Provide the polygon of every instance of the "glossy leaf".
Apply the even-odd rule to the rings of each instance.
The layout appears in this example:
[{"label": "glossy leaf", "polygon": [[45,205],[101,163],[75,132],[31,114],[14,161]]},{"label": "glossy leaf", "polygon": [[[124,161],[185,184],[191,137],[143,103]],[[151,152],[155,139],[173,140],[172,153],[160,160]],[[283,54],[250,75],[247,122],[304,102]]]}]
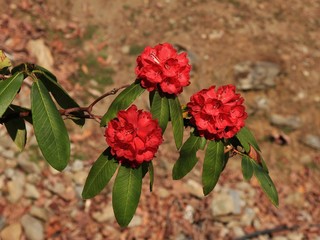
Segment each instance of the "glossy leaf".
[{"label": "glossy leaf", "polygon": [[5,80],[0,81],[0,117],[1,117],[9,106],[11,102],[12,102],[20,88],[24,79],[24,77],[23,73],[19,72],[20,73],[17,73],[11,77]]},{"label": "glossy leaf", "polygon": [[33,83],[31,91],[31,103],[32,117],[35,135],[40,149],[44,157],[51,166],[57,170],[61,171],[65,168],[69,160],[70,156],[70,143],[68,133],[61,116],[50,96],[48,91],[40,80]]},{"label": "glossy leaf", "polygon": [[[42,71],[34,71],[34,72],[40,81],[41,80],[44,85],[47,89],[52,95],[55,99],[58,104],[64,109],[79,107],[79,106],[75,101],[62,87],[57,81],[54,75],[47,70],[42,68],[41,67]],[[75,114],[78,114],[79,118],[73,119],[72,120],[77,124],[81,126],[85,125],[84,113],[82,112],[78,112]]]},{"label": "glossy leaf", "polygon": [[106,125],[110,120],[116,117],[119,110],[122,110],[128,108],[133,101],[145,91],[145,89],[141,87],[140,82],[135,82],[120,93],[114,100],[110,106],[108,110],[104,115],[101,120],[100,126],[102,127]]},{"label": "glossy leaf", "polygon": [[226,157],[224,153],[224,145],[222,141],[209,141],[206,151],[203,165],[202,180],[204,196],[210,193],[214,188],[217,183],[221,173],[225,165]]},{"label": "glossy leaf", "polygon": [[90,170],[83,189],[82,196],[85,199],[92,198],[101,192],[103,189],[108,183],[114,174],[116,170],[118,167],[118,161],[116,161],[110,151],[110,147],[104,151],[94,163],[91,168]]},{"label": "glossy leaf", "polygon": [[26,143],[27,133],[25,123],[23,119],[21,118],[14,118],[4,124],[11,138],[19,149],[21,152],[24,148]]},{"label": "glossy leaf", "polygon": [[131,168],[121,165],[115,180],[112,195],[112,200],[113,208],[116,219],[120,226],[125,227],[129,224],[134,215],[140,199],[142,184],[142,167],[136,168]]},{"label": "glossy leaf", "polygon": [[182,112],[181,106],[178,98],[176,97],[172,98],[170,98],[168,99],[169,105],[170,117],[172,125],[174,138],[177,149],[178,149],[181,147],[183,139],[184,126]]},{"label": "glossy leaf", "polygon": [[173,179],[177,180],[182,178],[186,175],[191,171],[198,161],[198,159],[196,156],[196,154],[200,147],[202,140],[202,138],[194,135],[192,132],[190,136],[180,149],[180,154],[179,158],[174,165],[172,173]]},{"label": "glossy leaf", "polygon": [[253,168],[250,158],[248,156],[244,156],[243,155],[241,164],[243,176],[245,180],[249,181],[253,175]]},{"label": "glossy leaf", "polygon": [[244,127],[236,134],[237,139],[239,140],[241,144],[244,148],[247,153],[250,151],[250,145],[252,145],[257,151],[261,151],[259,147],[255,138],[248,128]]},{"label": "glossy leaf", "polygon": [[55,82],[57,82],[57,79],[54,74],[53,74],[48,70],[40,66],[36,65],[35,68],[36,71],[33,72],[37,72],[41,74],[46,75],[46,77]]},{"label": "glossy leaf", "polygon": [[276,188],[272,180],[267,172],[260,166],[255,162],[252,160],[251,162],[253,166],[254,170],[254,174],[256,177],[262,189],[265,193],[274,206],[278,207],[279,204],[278,195]]},{"label": "glossy leaf", "polygon": [[158,91],[155,91],[153,94],[152,102],[151,107],[151,112],[154,118],[158,119],[159,124],[162,129],[162,132],[163,134],[167,126],[169,119],[169,106],[168,99],[165,97],[161,97]]},{"label": "glossy leaf", "polygon": [[154,177],[154,170],[152,161],[150,161],[149,166],[149,170],[148,168],[149,172],[150,182],[149,187],[151,193],[153,189]]}]

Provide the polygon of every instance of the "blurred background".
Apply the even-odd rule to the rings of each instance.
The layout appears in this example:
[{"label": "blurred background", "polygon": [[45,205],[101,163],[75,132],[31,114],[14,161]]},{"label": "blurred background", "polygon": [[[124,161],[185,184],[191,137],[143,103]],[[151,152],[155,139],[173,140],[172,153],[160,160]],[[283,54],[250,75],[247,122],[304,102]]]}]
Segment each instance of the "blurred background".
[{"label": "blurred background", "polygon": [[[174,44],[181,51],[187,51],[193,68],[190,86],[186,88],[181,96],[181,103],[186,103],[194,92],[213,85],[235,84],[244,97],[248,113],[247,126],[254,132],[279,193],[280,204],[278,209],[273,207],[261,190],[256,180],[244,182],[241,172],[240,158],[231,158],[214,191],[208,197],[203,197],[201,183],[201,164],[204,153],[199,152],[200,162],[191,173],[181,181],[173,181],[171,175],[172,166],[178,157],[169,128],[154,162],[155,170],[154,192],[149,193],[148,176],[144,179],[142,196],[136,214],[128,228],[122,230],[114,220],[111,202],[111,184],[101,194],[90,200],[81,200],[81,191],[91,165],[106,147],[102,130],[96,122],[88,120],[82,129],[66,121],[72,143],[72,156],[69,166],[60,174],[45,163],[37,147],[31,126],[28,126],[28,142],[25,150],[21,154],[13,144],[4,127],[0,124],[0,238],[4,240],[27,239],[35,240],[48,239],[172,239],[177,240],[200,239],[270,239],[285,240],[320,239],[320,22],[320,0],[291,1],[241,0],[161,0],[157,1],[139,0],[108,1],[32,0],[8,1],[0,0],[0,48],[7,53],[15,65],[24,62],[37,63],[53,72],[59,81],[83,107],[103,93],[131,82],[135,79],[134,71],[136,58],[145,47],[167,42]],[[29,106],[29,88],[24,86],[16,102]],[[114,97],[110,97],[94,107],[97,114],[103,114]],[[146,94],[144,99],[136,101],[139,106],[148,108]]]}]

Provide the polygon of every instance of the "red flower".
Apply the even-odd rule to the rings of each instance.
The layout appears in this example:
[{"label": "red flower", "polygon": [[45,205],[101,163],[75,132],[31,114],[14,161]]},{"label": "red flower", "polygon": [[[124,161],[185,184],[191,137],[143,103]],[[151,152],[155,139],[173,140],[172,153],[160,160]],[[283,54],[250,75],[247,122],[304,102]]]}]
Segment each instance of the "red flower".
[{"label": "red flower", "polygon": [[244,99],[240,95],[235,93],[235,86],[230,85],[219,87],[215,92],[215,86],[213,86],[208,89],[204,89],[192,96],[189,103],[187,104],[188,112],[191,117],[191,124],[197,128],[199,135],[211,140],[226,138],[231,138],[245,125],[244,121],[247,117],[247,114],[243,105]]},{"label": "red flower", "polygon": [[119,111],[117,117],[109,122],[105,132],[106,142],[111,148],[111,153],[121,162],[127,163],[133,167],[140,165],[143,161],[150,161],[154,158],[155,154],[163,140],[162,137],[162,131],[157,120],[152,119],[151,113],[140,110],[139,111],[135,105],[133,105],[126,110]]},{"label": "red flower", "polygon": [[172,48],[174,47],[168,43],[156,45],[154,48],[147,46],[141,54],[137,59],[137,66],[135,70],[137,76],[141,81],[141,85],[149,91],[154,91],[158,86],[162,92],[176,95],[182,92],[183,88],[184,87],[189,85],[190,73],[191,67],[188,63],[187,53],[182,53],[178,54],[176,49]]}]

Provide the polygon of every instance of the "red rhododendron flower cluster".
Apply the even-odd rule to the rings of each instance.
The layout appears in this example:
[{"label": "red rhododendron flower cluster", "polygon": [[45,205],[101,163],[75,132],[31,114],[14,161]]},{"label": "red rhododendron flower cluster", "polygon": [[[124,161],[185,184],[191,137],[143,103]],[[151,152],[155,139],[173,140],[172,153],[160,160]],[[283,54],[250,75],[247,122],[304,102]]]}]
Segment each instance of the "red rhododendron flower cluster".
[{"label": "red rhododendron flower cluster", "polygon": [[151,113],[145,111],[137,110],[137,106],[133,105],[126,110],[119,111],[117,117],[109,122],[105,132],[106,142],[111,148],[111,153],[117,157],[115,158],[121,162],[127,163],[133,167],[140,165],[143,161],[150,161],[154,158],[159,146],[162,142],[162,131],[157,120],[152,119]]},{"label": "red rhododendron flower cluster", "polygon": [[213,86],[208,89],[204,89],[192,96],[189,103],[187,104],[188,112],[191,117],[191,124],[195,126],[198,131],[200,136],[203,136],[207,139],[213,140],[232,137],[245,125],[244,120],[247,118],[247,114],[243,105],[244,99],[240,95],[235,93],[235,86],[231,85],[219,87],[216,91],[215,86]]},{"label": "red rhododendron flower cluster", "polygon": [[182,53],[178,54],[176,49],[174,49],[172,45],[167,43],[157,45],[153,48],[149,46],[145,48],[141,55],[137,59],[137,66],[135,70],[137,76],[141,81],[141,85],[149,91],[153,91],[159,87],[162,92],[176,95],[182,92],[183,88],[184,87],[189,85],[190,73],[191,67],[188,62],[187,53]]}]

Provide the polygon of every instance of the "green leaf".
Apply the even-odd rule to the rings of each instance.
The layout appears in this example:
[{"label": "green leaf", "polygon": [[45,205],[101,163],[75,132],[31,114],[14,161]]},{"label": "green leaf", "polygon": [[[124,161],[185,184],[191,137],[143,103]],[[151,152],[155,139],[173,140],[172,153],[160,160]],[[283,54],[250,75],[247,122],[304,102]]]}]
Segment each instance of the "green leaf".
[{"label": "green leaf", "polygon": [[278,195],[276,188],[272,180],[267,172],[253,160],[251,160],[251,162],[253,165],[254,170],[254,174],[256,177],[262,189],[265,193],[274,206],[278,207],[279,204]]},{"label": "green leaf", "polygon": [[136,168],[131,168],[121,165],[115,180],[112,195],[112,203],[114,212],[116,219],[120,226],[125,227],[129,224],[134,215],[139,202],[142,186],[142,167]]},{"label": "green leaf", "polygon": [[0,82],[0,117],[2,117],[2,116],[11,103],[15,97],[21,86],[24,79],[24,74],[20,72],[5,80],[1,81]]},{"label": "green leaf", "polygon": [[118,161],[116,161],[110,151],[110,147],[108,147],[99,157],[94,163],[91,168],[85,183],[84,188],[82,193],[82,197],[85,199],[93,198],[95,196],[100,193],[110,180],[118,167]]},{"label": "green leaf", "polygon": [[19,118],[15,118],[5,123],[4,124],[11,138],[19,149],[21,152],[24,148],[26,143],[27,133],[25,123],[23,119]]},{"label": "green leaf", "polygon": [[[27,112],[31,111],[30,109],[19,106],[18,105],[10,104],[10,105],[3,116],[14,114],[19,114],[21,112]],[[23,119],[30,123],[31,124],[32,124],[32,120],[31,113],[30,115],[23,117]]]},{"label": "green leaf", "polygon": [[162,132],[163,134],[167,126],[169,119],[169,108],[168,99],[165,97],[161,97],[158,91],[155,91],[153,94],[152,102],[151,107],[151,112],[154,118],[158,119],[159,124],[162,129]]},{"label": "green leaf", "polygon": [[40,149],[44,157],[51,166],[57,170],[61,171],[65,168],[67,164],[70,157],[70,143],[68,133],[60,114],[52,100],[47,90],[41,81],[37,81],[33,83],[31,91],[31,103],[32,117],[35,135]]},{"label": "green leaf", "polygon": [[10,67],[12,65],[10,59],[6,56],[2,50],[0,50],[0,70],[2,70],[2,69]]},{"label": "green leaf", "polygon": [[252,134],[248,128],[244,127],[236,134],[237,139],[239,140],[241,144],[244,148],[247,153],[250,151],[250,145],[254,147],[257,151],[261,151],[254,136]]},{"label": "green leaf", "polygon": [[177,149],[178,149],[181,147],[183,139],[183,135],[184,127],[182,112],[181,106],[178,98],[176,97],[172,98],[170,98],[168,99],[170,112],[170,118],[172,123],[173,131],[174,138]]},{"label": "green leaf", "polygon": [[198,159],[196,156],[196,154],[200,147],[202,140],[202,138],[194,135],[195,134],[191,133],[190,136],[184,144],[180,150],[180,154],[179,159],[175,162],[172,173],[173,179],[176,180],[183,178],[186,175],[191,171],[198,161]]},{"label": "green leaf", "polygon": [[114,100],[110,106],[108,110],[104,115],[101,120],[100,126],[102,127],[106,125],[109,121],[117,116],[118,111],[125,109],[130,106],[131,103],[139,96],[145,91],[145,89],[141,87],[140,82],[134,82],[134,83],[121,92]]},{"label": "green leaf", "polygon": [[[52,95],[60,106],[64,109],[73,108],[79,107],[79,106],[74,99],[70,97],[70,96],[62,87],[57,81],[54,75],[47,70],[43,68],[40,68],[43,70],[39,71],[40,70],[34,71],[34,72],[40,81],[41,80],[44,85],[47,89]],[[85,124],[84,112],[78,112],[76,113],[72,113],[79,116],[80,117],[76,119],[72,119],[75,123],[81,126]]]},{"label": "green leaf", "polygon": [[253,174],[253,167],[251,161],[249,157],[244,155],[242,158],[242,160],[241,164],[243,176],[245,180],[249,181],[251,178]]},{"label": "green leaf", "polygon": [[37,72],[41,74],[48,76],[46,77],[53,81],[56,82],[57,82],[57,79],[54,74],[53,74],[48,70],[40,66],[36,65],[35,67],[35,71],[32,72]]},{"label": "green leaf", "polygon": [[149,166],[149,170],[148,168],[149,172],[150,182],[149,187],[151,193],[153,189],[154,177],[154,170],[152,161],[150,161]]},{"label": "green leaf", "polygon": [[224,153],[224,145],[222,141],[218,141],[209,141],[206,151],[203,165],[202,180],[204,196],[210,193],[214,188],[216,184],[225,165],[226,160],[226,156]]}]

